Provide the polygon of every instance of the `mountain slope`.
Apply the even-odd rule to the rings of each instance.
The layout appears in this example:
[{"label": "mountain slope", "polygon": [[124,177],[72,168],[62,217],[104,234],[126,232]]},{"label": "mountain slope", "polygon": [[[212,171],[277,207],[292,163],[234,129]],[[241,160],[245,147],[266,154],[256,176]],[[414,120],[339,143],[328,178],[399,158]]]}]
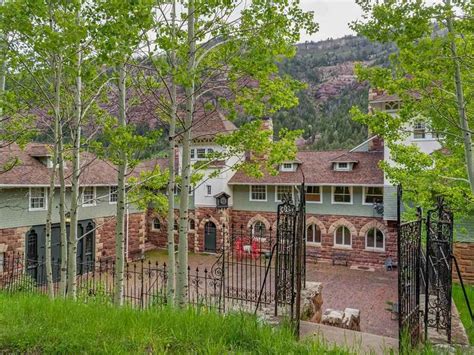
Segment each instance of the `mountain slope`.
[{"label": "mountain slope", "polygon": [[368,105],[368,86],[364,83],[359,83],[354,74],[354,66],[358,61],[364,65],[387,65],[388,55],[394,50],[393,46],[387,45],[375,44],[362,37],[354,36],[349,36],[339,39],[334,39],[318,42],[311,42],[298,45],[298,50],[295,57],[280,64],[281,74],[287,74],[307,84],[307,88],[298,94],[300,101],[299,106],[289,110],[278,112],[274,117],[274,125],[276,133],[283,127],[291,129],[304,129],[304,134],[299,144],[301,149],[316,149],[321,150],[328,149],[349,148],[363,141],[367,136],[367,128],[350,120],[349,110],[353,106],[357,106],[366,112]]}]

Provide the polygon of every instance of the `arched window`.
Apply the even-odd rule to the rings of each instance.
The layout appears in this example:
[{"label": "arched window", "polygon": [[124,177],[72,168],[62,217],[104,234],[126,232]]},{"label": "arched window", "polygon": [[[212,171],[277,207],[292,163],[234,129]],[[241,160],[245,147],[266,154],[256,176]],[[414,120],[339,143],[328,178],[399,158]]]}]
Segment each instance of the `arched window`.
[{"label": "arched window", "polygon": [[349,229],[345,226],[341,226],[336,229],[334,236],[334,244],[335,246],[344,247],[351,247],[351,233]]},{"label": "arched window", "polygon": [[154,218],[152,222],[152,229],[155,230],[160,230],[161,228],[161,224],[159,219],[158,218]]},{"label": "arched window", "polygon": [[257,238],[264,238],[265,236],[266,229],[265,224],[261,221],[256,221],[252,226],[252,237]]},{"label": "arched window", "polygon": [[321,231],[319,227],[315,224],[310,224],[307,228],[306,239],[307,243],[314,243],[321,244]]},{"label": "arched window", "polygon": [[385,248],[385,240],[383,232],[380,229],[376,228],[372,228],[367,232],[366,237],[366,248],[368,249],[375,250],[379,250],[383,251]]},{"label": "arched window", "polygon": [[195,230],[195,223],[194,219],[190,219],[189,222],[189,230]]}]

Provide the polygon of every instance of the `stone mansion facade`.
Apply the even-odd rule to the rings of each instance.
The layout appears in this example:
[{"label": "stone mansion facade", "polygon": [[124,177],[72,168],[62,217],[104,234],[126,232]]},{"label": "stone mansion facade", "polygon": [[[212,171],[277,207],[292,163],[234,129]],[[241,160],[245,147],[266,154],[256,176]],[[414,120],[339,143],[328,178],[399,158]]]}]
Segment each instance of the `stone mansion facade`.
[{"label": "stone mansion facade", "polygon": [[[383,266],[388,258],[397,259],[397,211],[396,188],[389,183],[378,164],[383,160],[390,160],[390,152],[379,137],[373,136],[350,150],[326,151],[300,151],[294,160],[285,162],[279,166],[279,174],[275,176],[266,174],[260,179],[251,178],[242,172],[223,168],[231,166],[244,157],[231,157],[224,161],[216,161],[206,167],[203,180],[190,191],[189,240],[190,251],[217,253],[224,230],[232,226],[241,228],[250,234],[265,233],[276,229],[276,210],[284,195],[296,193],[304,181],[306,188],[306,235],[308,260],[333,260],[336,254],[344,256],[349,264]],[[32,257],[44,255],[44,226],[46,218],[46,201],[49,183],[50,156],[44,144],[30,144],[23,150],[13,144],[0,150],[0,166],[12,158],[19,158],[20,164],[0,175],[0,258],[15,251],[23,252]],[[110,163],[84,155],[83,160],[91,159],[82,177],[80,217],[82,229],[95,228],[94,239],[79,248],[82,260],[105,258],[113,256],[114,241],[116,190],[116,169]],[[151,209],[143,213],[130,205],[127,210],[126,248],[129,259],[142,255],[146,246],[166,248],[167,219]],[[216,135],[237,130],[235,126],[219,114],[214,114],[193,125],[191,155],[193,164],[205,159],[207,153],[223,150],[215,141]],[[369,100],[371,109],[397,112],[398,99],[372,91]],[[408,142],[431,149],[439,143],[419,126]],[[137,167],[136,172],[159,165],[165,170],[168,159],[147,160]],[[53,255],[59,253],[57,224],[53,228]],[[216,208],[216,199],[223,196],[228,199],[228,208]],[[54,200],[53,223],[59,223],[58,201]],[[179,146],[176,152],[176,166],[180,166],[182,150]],[[266,120],[264,129],[272,129],[271,120]]]}]

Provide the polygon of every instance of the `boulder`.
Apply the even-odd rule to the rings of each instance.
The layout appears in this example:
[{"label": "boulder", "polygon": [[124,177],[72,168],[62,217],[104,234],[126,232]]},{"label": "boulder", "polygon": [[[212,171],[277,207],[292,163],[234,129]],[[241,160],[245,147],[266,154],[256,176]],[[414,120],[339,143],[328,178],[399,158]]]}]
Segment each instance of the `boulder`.
[{"label": "boulder", "polygon": [[343,318],[345,314],[341,311],[331,309],[327,309],[323,314],[322,316],[321,323],[324,324],[334,326],[341,327]]},{"label": "boulder", "polygon": [[345,308],[343,317],[342,322],[342,326],[343,328],[357,331],[360,331],[360,310],[351,308]]},{"label": "boulder", "polygon": [[301,295],[302,301],[301,314],[301,318],[305,320],[309,320],[311,322],[320,323],[322,316],[322,306],[323,302],[322,295],[322,284],[318,282],[306,282],[306,288],[302,291]]}]

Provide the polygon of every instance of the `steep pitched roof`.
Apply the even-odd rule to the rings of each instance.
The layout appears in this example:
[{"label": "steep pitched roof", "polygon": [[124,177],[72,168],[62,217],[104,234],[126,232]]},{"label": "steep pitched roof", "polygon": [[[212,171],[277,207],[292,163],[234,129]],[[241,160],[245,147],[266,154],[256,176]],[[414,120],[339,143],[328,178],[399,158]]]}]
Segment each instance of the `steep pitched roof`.
[{"label": "steep pitched roof", "polygon": [[265,173],[264,177],[260,179],[247,176],[243,171],[237,171],[228,184],[238,185],[241,184],[298,184],[304,182],[307,184],[313,184],[332,185],[336,184],[363,185],[382,185],[384,180],[382,171],[378,165],[379,161],[383,160],[383,152],[355,152],[350,154],[351,158],[356,159],[358,162],[352,171],[337,171],[333,170],[332,162],[339,157],[348,152],[342,151],[305,151],[297,153],[297,159],[302,162],[295,172],[280,172],[275,176]]},{"label": "steep pitched roof", "polygon": [[191,137],[193,140],[206,139],[212,139],[218,134],[224,134],[231,133],[238,128],[230,121],[225,118],[224,114],[219,111],[206,112],[202,111],[197,111],[195,115],[191,132]]},{"label": "steep pitched roof", "polygon": [[[50,155],[50,150],[47,144],[41,143],[30,143],[23,150],[17,144],[11,144],[4,147],[0,148],[0,166],[2,167],[16,160],[16,164],[11,169],[0,173],[0,185],[21,186],[49,186],[51,173],[51,169],[41,162],[38,158]],[[81,155],[81,172],[80,181],[82,186],[89,185],[113,185],[117,183],[117,171],[115,166],[108,161],[99,159],[92,153],[84,152]],[[71,161],[66,161],[65,174],[66,185],[70,185],[71,171]]]},{"label": "steep pitched roof", "polygon": [[160,167],[160,171],[165,171],[168,167],[168,158],[152,158],[140,162],[133,170],[132,175],[137,177],[139,176],[141,172],[148,171],[152,171],[158,166]]}]

